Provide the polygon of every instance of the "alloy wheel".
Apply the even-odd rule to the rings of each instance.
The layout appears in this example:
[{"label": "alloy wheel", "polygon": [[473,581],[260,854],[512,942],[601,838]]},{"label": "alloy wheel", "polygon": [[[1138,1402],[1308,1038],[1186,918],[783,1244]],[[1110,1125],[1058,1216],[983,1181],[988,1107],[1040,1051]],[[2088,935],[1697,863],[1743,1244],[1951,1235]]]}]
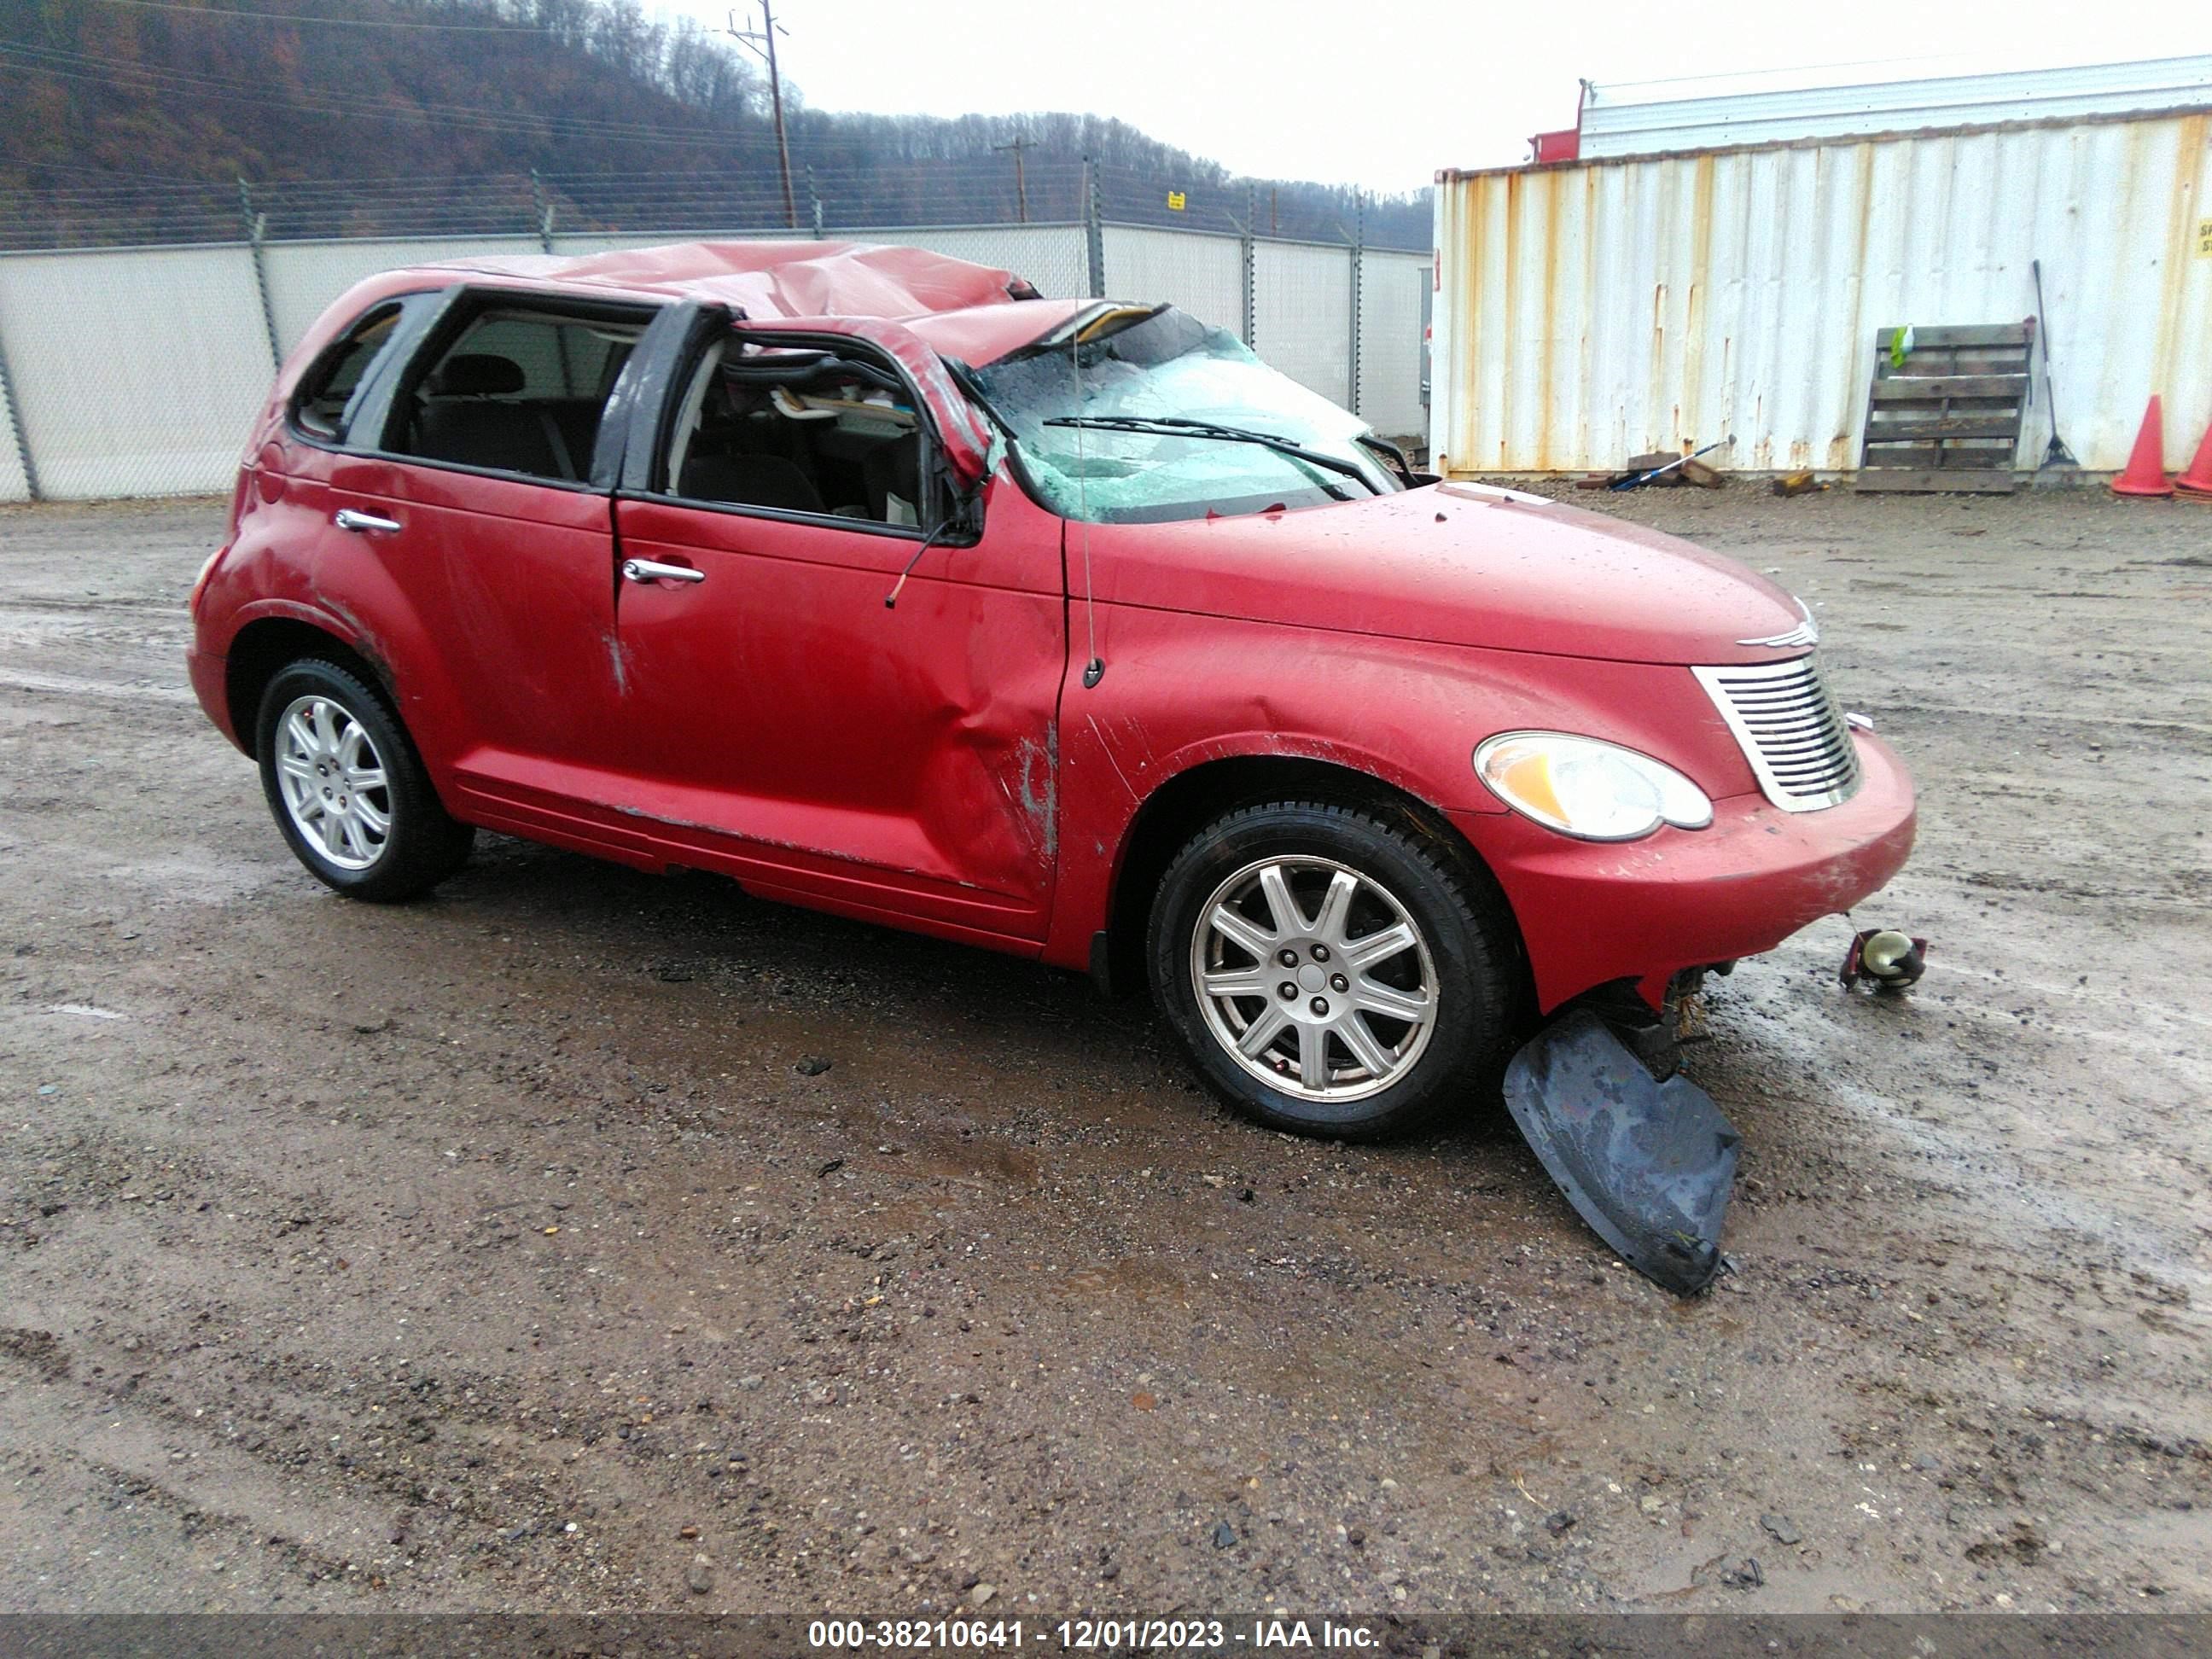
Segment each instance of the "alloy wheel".
[{"label": "alloy wheel", "polygon": [[392,820],[392,793],[384,763],[365,727],[351,711],[328,696],[311,695],[294,699],[277,719],[276,773],[290,821],[317,854],[343,871],[364,872],[375,865],[389,845]]},{"label": "alloy wheel", "polygon": [[1275,856],[1246,865],[1223,881],[1199,912],[1190,943],[1191,981],[1208,1030],[1235,1063],[1273,1089],[1301,1099],[1338,1105],[1376,1094],[1402,1078],[1419,1060],[1435,1030],[1438,980],[1428,943],[1406,906],[1383,884],[1348,866],[1322,856]]}]

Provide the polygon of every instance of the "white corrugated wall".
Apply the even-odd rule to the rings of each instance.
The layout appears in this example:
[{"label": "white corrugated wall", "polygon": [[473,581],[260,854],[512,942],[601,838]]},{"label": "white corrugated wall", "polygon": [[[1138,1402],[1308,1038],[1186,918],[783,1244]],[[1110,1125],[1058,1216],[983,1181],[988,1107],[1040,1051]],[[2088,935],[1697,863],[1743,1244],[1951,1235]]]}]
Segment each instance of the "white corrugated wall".
[{"label": "white corrugated wall", "polygon": [[[1453,473],[1604,470],[1639,452],[1692,448],[1734,434],[1724,463],[1741,470],[1853,469],[1858,459],[1875,331],[1887,325],[2004,323],[2034,312],[2031,260],[2042,260],[2059,430],[2088,470],[2124,465],[2149,393],[2164,394],[2167,465],[2184,466],[2212,413],[2212,117],[2203,114],[1824,143],[1463,175],[1439,184],[1431,451]],[[2041,457],[2050,418],[2039,381],[2020,457],[2030,467]]]},{"label": "white corrugated wall", "polygon": [[1358,411],[1378,433],[1394,439],[1420,439],[1425,433],[1428,414],[1421,398],[1423,300],[1431,281],[1432,261],[1428,254],[1366,249],[1362,269]]}]

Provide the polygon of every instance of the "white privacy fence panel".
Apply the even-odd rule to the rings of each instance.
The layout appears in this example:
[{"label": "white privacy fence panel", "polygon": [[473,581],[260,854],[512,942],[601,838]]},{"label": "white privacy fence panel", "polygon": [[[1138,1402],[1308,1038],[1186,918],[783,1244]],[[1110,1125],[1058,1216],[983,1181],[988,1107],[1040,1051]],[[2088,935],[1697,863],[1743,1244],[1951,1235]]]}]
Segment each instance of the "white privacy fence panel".
[{"label": "white privacy fence panel", "polygon": [[1352,276],[1350,248],[1260,240],[1255,246],[1253,349],[1273,367],[1334,402],[1348,406],[1351,402]]},{"label": "white privacy fence panel", "polygon": [[[0,500],[73,499],[228,491],[251,422],[272,380],[271,330],[279,352],[289,352],[331,301],[363,277],[399,266],[545,251],[538,238],[474,236],[266,243],[258,254],[247,244],[0,254],[0,346],[14,395],[0,418]],[[1096,228],[1102,264],[1096,283],[1115,300],[1172,301],[1203,320],[1243,334],[1249,307],[1254,348],[1265,361],[1334,401],[1351,404],[1389,436],[1419,433],[1421,305],[1428,256],[1368,250],[1355,318],[1351,247],[1255,240],[1248,295],[1244,241],[1223,234],[1106,224]],[[916,246],[1018,273],[1052,298],[1092,293],[1091,229],[1081,223],[837,230],[834,239]],[[763,234],[702,230],[645,234],[553,234],[552,252],[574,254],[698,240],[762,240]],[[32,465],[27,473],[14,436],[20,430]],[[1356,388],[1351,364],[1355,329],[1360,362]]]},{"label": "white privacy fence panel", "polygon": [[1427,417],[1419,387],[1422,363],[1423,301],[1432,282],[1432,264],[1428,255],[1369,250],[1363,259],[1359,316],[1358,413],[1382,435],[1425,442]]},{"label": "white privacy fence panel", "polygon": [[529,238],[478,237],[270,243],[264,249],[274,320],[282,349],[288,354],[329,304],[357,282],[396,267],[460,259],[475,256],[542,253],[542,243]]},{"label": "white privacy fence panel", "polygon": [[879,242],[923,247],[952,257],[1011,271],[1032,283],[1044,296],[1060,298],[1080,297],[1089,291],[1084,227],[1078,225],[1017,225],[963,228],[836,230],[833,234],[840,240]]},{"label": "white privacy fence panel", "polygon": [[250,252],[241,246],[15,256],[0,259],[0,340],[41,495],[61,499],[228,491],[252,414],[266,393],[273,369]]},{"label": "white privacy fence panel", "polygon": [[1115,225],[1103,229],[1103,252],[1109,297],[1139,301],[1164,301],[1174,304],[1201,321],[1242,336],[1243,326],[1243,243],[1234,237]]}]

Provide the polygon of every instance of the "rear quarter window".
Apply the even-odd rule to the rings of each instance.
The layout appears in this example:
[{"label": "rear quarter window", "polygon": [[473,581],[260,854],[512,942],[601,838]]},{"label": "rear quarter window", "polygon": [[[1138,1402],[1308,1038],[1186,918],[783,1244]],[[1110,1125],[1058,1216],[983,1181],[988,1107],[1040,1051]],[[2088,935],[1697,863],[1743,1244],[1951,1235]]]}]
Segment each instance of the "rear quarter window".
[{"label": "rear quarter window", "polygon": [[295,428],[311,438],[331,443],[344,442],[354,399],[373,368],[382,359],[396,339],[404,306],[404,300],[393,300],[374,306],[319,356],[302,378],[289,413]]}]

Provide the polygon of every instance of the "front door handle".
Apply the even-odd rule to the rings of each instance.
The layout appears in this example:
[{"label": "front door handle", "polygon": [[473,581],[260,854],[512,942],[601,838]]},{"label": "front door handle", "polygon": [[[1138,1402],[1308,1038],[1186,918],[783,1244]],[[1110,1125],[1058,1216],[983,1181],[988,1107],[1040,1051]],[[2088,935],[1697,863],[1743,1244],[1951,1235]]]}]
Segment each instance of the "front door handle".
[{"label": "front door handle", "polygon": [[689,583],[699,583],[706,580],[706,572],[691,567],[635,558],[624,561],[620,571],[625,580],[641,584],[663,579]]},{"label": "front door handle", "polygon": [[403,526],[398,520],[357,509],[349,507],[337,510],[333,516],[333,522],[339,529],[359,533],[376,532],[388,533],[399,532]]}]

